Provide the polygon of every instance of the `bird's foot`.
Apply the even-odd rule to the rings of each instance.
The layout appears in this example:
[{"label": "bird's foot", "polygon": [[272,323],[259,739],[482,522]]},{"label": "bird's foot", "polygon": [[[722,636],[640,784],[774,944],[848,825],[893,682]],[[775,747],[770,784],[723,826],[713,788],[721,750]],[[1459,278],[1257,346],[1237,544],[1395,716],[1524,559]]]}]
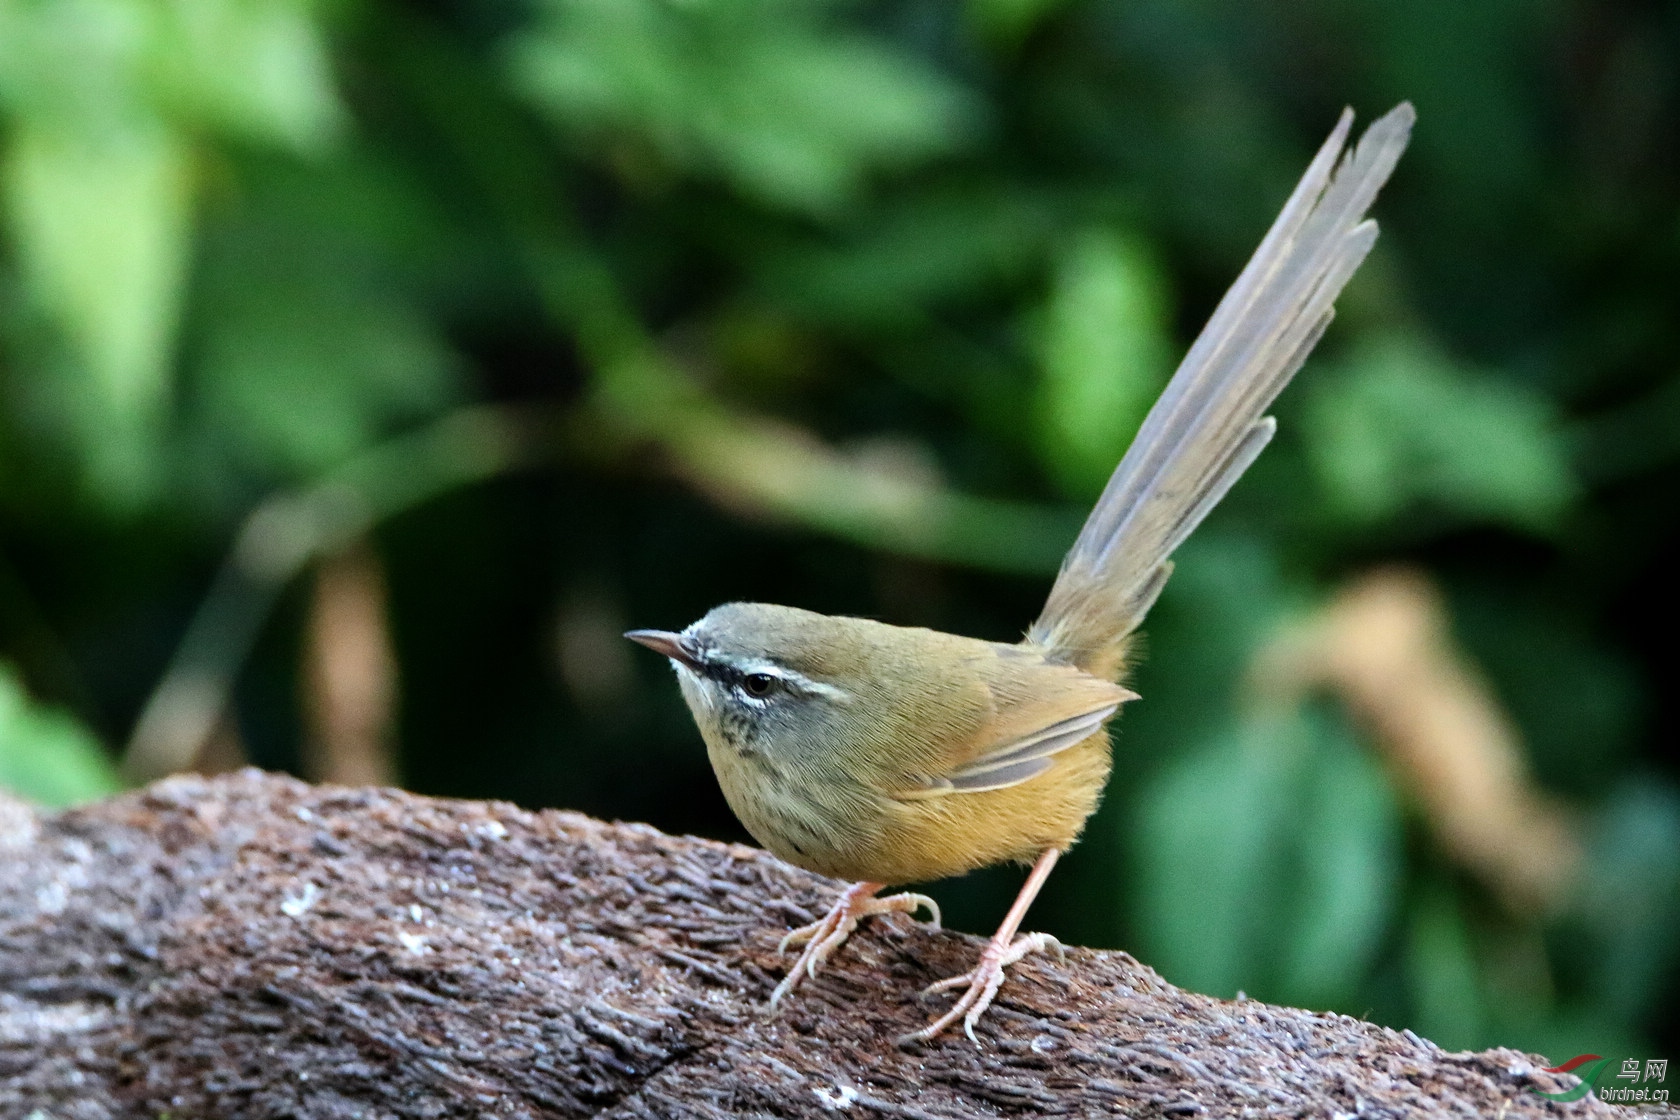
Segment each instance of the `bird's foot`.
[{"label": "bird's foot", "polygon": [[1057,939],[1046,933],[1021,935],[1011,943],[994,938],[983,951],[975,968],[964,974],[934,983],[924,990],[925,995],[951,990],[967,985],[967,990],[951,1008],[923,1029],[901,1037],[897,1044],[905,1046],[928,1041],[960,1018],[968,1038],[979,1046],[973,1027],[993,1001],[1005,978],[1005,969],[1030,954],[1052,949],[1065,960],[1065,950]]},{"label": "bird's foot", "polygon": [[877,882],[861,882],[847,888],[826,915],[818,921],[790,932],[782,940],[778,951],[786,951],[789,947],[803,945],[804,951],[770,997],[770,1008],[773,1014],[782,999],[796,988],[804,977],[815,978],[818,969],[847,939],[863,918],[876,914],[896,912],[912,913],[923,907],[932,913],[932,925],[936,930],[941,924],[940,909],[933,899],[921,894],[904,893],[881,898],[875,895],[885,885]]}]

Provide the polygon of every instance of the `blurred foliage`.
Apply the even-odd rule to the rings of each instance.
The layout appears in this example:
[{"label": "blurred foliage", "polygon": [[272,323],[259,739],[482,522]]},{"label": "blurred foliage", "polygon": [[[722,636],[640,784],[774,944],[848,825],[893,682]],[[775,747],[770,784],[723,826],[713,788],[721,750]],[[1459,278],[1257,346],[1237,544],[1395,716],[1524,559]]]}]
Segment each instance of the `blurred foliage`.
[{"label": "blurred foliage", "polygon": [[1389,920],[1401,872],[1401,828],[1394,796],[1374,759],[1334,719],[1303,712],[1291,718],[1253,720],[1167,769],[1139,813],[1140,904],[1155,917],[1145,955],[1167,974],[1195,990],[1227,992],[1250,988],[1303,1007],[1333,1004],[1372,970]]},{"label": "blurred foliage", "polygon": [[[1369,116],[1406,97],[1421,114],[1415,144],[1376,210],[1386,231],[1322,348],[1280,406],[1280,438],[1190,546],[1152,621],[1107,803],[1032,919],[1070,941],[1130,947],[1181,984],[1369,1015],[1461,1047],[1509,1043],[1549,1054],[1671,1052],[1680,1041],[1680,800],[1671,676],[1680,456],[1680,8],[1672,3],[1241,5],[1204,0],[797,3],[792,0],[427,0],[0,0],[0,783],[54,805],[110,789],[109,756],[198,719],[264,766],[298,767],[307,565],[370,532],[383,559],[401,695],[396,744],[406,783],[429,792],[504,797],[737,838],[668,672],[616,638],[628,625],[681,626],[721,600],[760,598],[1009,640],[1034,616],[1059,553],[1180,353],[1250,251],[1344,101]],[[1521,731],[1535,779],[1569,805],[1586,853],[1577,884],[1546,913],[1518,911],[1448,854],[1380,739],[1328,694],[1279,711],[1243,699],[1257,651],[1375,562],[1423,568],[1445,589],[1458,641]],[[1016,883],[1007,869],[935,888],[959,926],[989,928]]]},{"label": "blurred foliage", "polygon": [[114,768],[97,740],[85,727],[65,713],[37,706],[24,693],[12,667],[0,661],[0,787],[44,805],[63,806],[109,794],[121,788]]},{"label": "blurred foliage", "polygon": [[1170,374],[1173,359],[1162,277],[1139,241],[1100,230],[1079,231],[1057,259],[1042,323],[1039,451],[1070,495],[1095,499]]},{"label": "blurred foliage", "polygon": [[511,55],[516,86],[559,121],[575,142],[587,143],[629,170],[642,165],[653,176],[687,173],[724,179],[749,198],[774,206],[823,212],[843,205],[856,195],[871,167],[912,164],[951,147],[961,130],[967,98],[962,88],[883,43],[817,23],[823,8],[792,0],[737,0],[722,4],[621,3],[616,0],[560,0],[546,5],[538,25],[516,39]]},{"label": "blurred foliage", "polygon": [[124,507],[144,500],[157,475],[170,402],[177,329],[191,244],[193,204],[203,175],[200,135],[240,137],[298,150],[318,148],[340,125],[321,32],[304,1],[148,3],[139,0],[9,0],[0,7],[0,102],[7,124],[4,197],[23,297],[21,312],[55,328],[36,361],[38,406],[90,475],[85,493]]},{"label": "blurred foliage", "polygon": [[1314,385],[1303,421],[1308,451],[1332,511],[1356,523],[1381,523],[1422,504],[1471,518],[1539,531],[1554,527],[1574,497],[1575,484],[1550,400],[1530,388],[1463,371],[1429,354],[1391,340],[1355,353],[1345,368],[1329,371]]}]

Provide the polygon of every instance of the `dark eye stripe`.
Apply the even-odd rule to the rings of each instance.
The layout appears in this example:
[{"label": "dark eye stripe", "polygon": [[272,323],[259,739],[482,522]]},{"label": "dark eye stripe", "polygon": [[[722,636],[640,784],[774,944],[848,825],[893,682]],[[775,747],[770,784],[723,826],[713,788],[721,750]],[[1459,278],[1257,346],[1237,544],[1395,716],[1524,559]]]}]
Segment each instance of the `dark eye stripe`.
[{"label": "dark eye stripe", "polygon": [[735,665],[720,660],[704,659],[697,667],[703,675],[727,687],[739,687],[749,675],[760,675],[769,676],[769,674],[749,673]]},{"label": "dark eye stripe", "polygon": [[711,659],[709,656],[703,655],[692,668],[701,675],[709,679],[725,685],[734,685],[741,675],[737,669],[727,663]]}]

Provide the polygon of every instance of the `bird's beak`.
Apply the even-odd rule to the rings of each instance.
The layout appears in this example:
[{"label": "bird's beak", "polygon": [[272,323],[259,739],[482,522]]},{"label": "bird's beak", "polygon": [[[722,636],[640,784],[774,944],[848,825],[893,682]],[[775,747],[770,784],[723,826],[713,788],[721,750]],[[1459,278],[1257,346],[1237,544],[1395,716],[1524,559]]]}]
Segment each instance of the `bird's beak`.
[{"label": "bird's beak", "polygon": [[656,630],[636,630],[627,632],[623,636],[691,669],[698,667],[699,663],[691,644],[682,634]]}]

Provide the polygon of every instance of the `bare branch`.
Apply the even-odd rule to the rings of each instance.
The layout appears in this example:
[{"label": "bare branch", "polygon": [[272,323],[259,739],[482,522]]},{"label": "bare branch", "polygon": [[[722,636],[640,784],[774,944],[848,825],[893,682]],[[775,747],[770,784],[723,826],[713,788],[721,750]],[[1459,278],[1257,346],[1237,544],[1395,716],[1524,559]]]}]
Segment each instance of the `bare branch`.
[{"label": "bare branch", "polygon": [[[215,779],[184,777],[55,817],[0,803],[0,1115],[58,1118],[197,1116],[881,1116],[913,1118],[1024,1115],[1542,1116],[1559,1108],[1530,1092],[1574,1082],[1541,1072],[1542,1060],[1507,1050],[1451,1055],[1414,1036],[1344,1017],[1182,992],[1124,953],[1073,950],[1065,964],[1038,958],[1019,966],[981,1030],[983,1049],[957,1039],[906,1052],[891,1041],[926,1020],[915,994],[928,981],[967,967],[978,940],[891,919],[872,921],[778,1019],[765,1018],[765,998],[787,962],[774,949],[785,926],[812,918],[834,886],[754,850],[503,804],[432,800],[388,790],[323,787],[248,771]],[[1613,1114],[1591,1099],[1567,1105],[1573,1117]]]}]

